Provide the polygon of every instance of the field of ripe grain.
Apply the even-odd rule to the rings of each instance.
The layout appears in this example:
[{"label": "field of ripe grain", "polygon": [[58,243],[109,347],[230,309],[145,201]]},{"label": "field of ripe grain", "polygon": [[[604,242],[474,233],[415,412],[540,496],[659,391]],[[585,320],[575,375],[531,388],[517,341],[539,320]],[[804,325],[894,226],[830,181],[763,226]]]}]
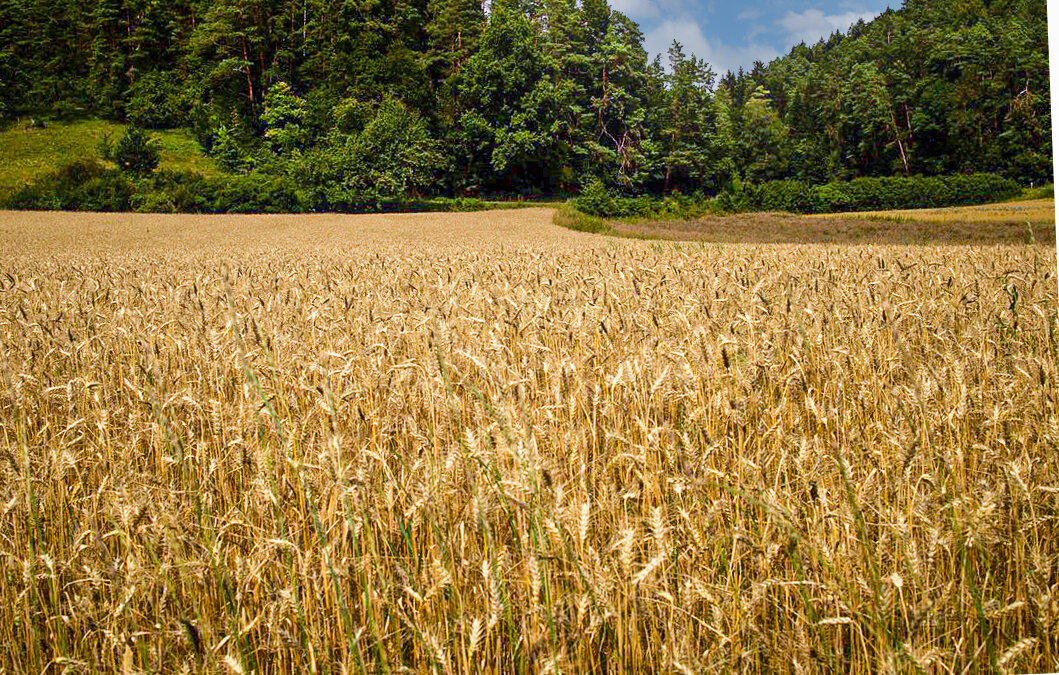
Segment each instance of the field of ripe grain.
[{"label": "field of ripe grain", "polygon": [[[858,214],[845,214],[882,219],[892,219],[898,222],[927,222],[941,225],[962,224],[987,225],[1002,225],[1006,224],[1021,225],[1055,225],[1055,200],[1050,198],[1012,202],[940,208],[929,208],[862,212]],[[837,214],[822,214],[809,217],[817,219],[835,218]]]},{"label": "field of ripe grain", "polygon": [[0,645],[0,673],[242,673],[1039,672],[1059,669],[1059,349],[1055,245],[928,246],[713,245],[632,241],[576,233],[552,225],[550,210],[394,216],[206,217],[0,213]]}]

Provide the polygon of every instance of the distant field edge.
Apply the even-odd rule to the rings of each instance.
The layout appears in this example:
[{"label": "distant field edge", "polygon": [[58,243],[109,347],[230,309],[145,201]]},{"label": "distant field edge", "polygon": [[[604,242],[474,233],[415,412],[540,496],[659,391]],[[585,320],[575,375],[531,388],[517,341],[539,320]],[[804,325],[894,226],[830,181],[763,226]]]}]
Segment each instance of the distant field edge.
[{"label": "distant field edge", "polygon": [[1056,245],[1054,198],[943,208],[804,215],[774,212],[710,215],[688,220],[662,219],[628,221],[602,218],[585,214],[568,205],[557,208],[553,218],[554,223],[573,230],[620,237],[727,244],[746,243],[775,243],[951,245],[1029,244]]}]

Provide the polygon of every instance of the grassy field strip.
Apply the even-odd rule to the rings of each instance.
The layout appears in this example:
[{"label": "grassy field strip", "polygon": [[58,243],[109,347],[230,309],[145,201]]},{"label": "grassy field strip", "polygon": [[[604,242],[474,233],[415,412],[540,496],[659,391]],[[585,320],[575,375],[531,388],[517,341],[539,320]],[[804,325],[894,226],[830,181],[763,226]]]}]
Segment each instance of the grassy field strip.
[{"label": "grassy field strip", "polygon": [[754,213],[719,216],[705,216],[691,220],[640,220],[628,222],[590,217],[567,208],[558,210],[555,217],[557,223],[576,229],[585,229],[624,237],[729,244],[747,243],[770,244],[852,244],[861,245],[884,244],[932,246],[937,245],[971,245],[1044,243],[1053,245],[1056,240],[1054,198],[1006,204],[919,210],[828,214],[807,216],[782,213]]},{"label": "grassy field strip", "polygon": [[[122,133],[123,125],[102,121],[85,121],[70,123],[49,122],[45,129],[36,129],[17,124],[0,132],[0,197],[13,192],[18,186],[29,182],[41,175],[83,158],[99,158],[99,142],[108,134],[112,142],[116,142]],[[161,168],[190,170],[205,174],[218,174],[219,169],[212,159],[205,156],[195,140],[185,132],[174,130],[150,131],[151,136],[158,141]]]},{"label": "grassy field strip", "polygon": [[577,233],[552,225],[550,209],[521,211],[348,217],[181,217],[0,213],[0,645],[0,672],[242,673],[1043,672],[1059,662],[1059,331],[1055,246],[719,245],[636,241]]}]

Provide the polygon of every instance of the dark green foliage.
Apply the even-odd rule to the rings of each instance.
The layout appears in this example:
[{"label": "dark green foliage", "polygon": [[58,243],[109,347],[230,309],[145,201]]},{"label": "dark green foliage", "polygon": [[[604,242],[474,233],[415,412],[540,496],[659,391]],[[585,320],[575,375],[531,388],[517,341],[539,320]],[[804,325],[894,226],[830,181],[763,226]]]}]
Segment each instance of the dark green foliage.
[{"label": "dark green foliage", "polygon": [[307,107],[304,101],[294,93],[286,82],[279,81],[269,89],[264,102],[265,106],[261,119],[265,126],[264,135],[266,142],[277,155],[284,156],[303,151],[309,138],[306,128]]},{"label": "dark green foliage", "polygon": [[1019,3],[968,3],[961,0],[933,0],[929,2],[906,2],[901,10],[889,10],[876,19],[826,41],[795,47],[788,55],[746,73],[725,77],[721,85],[733,101],[732,119],[738,135],[736,162],[743,177],[756,182],[787,177],[818,183],[862,177],[898,175],[939,175],[980,172],[997,173],[1026,184],[1053,180],[1045,2],[1035,0]]},{"label": "dark green foliage", "polygon": [[210,213],[285,213],[305,211],[305,206],[291,180],[282,177],[259,174],[204,176],[188,172],[160,171],[141,185],[134,201],[136,210],[149,212]]},{"label": "dark green foliage", "polygon": [[112,150],[111,157],[123,173],[135,176],[145,175],[157,168],[160,159],[157,145],[149,136],[145,130],[134,126],[129,126],[114,146]]},{"label": "dark green foliage", "polygon": [[624,218],[628,219],[643,218],[678,219],[693,218],[703,214],[710,208],[708,201],[701,193],[690,195],[674,193],[660,199],[645,195],[630,197],[615,195],[608,191],[601,181],[593,180],[571,203],[575,209],[585,214],[605,218]]},{"label": "dark green foliage", "polygon": [[791,180],[769,181],[761,185],[752,187],[752,200],[756,209],[766,211],[808,212],[811,208],[810,195],[810,186],[803,182]]},{"label": "dark green foliage", "polygon": [[[718,195],[717,203],[736,210],[759,201],[767,209],[857,208],[923,201],[907,183],[848,183],[856,179],[988,173],[1035,185],[1053,181],[1045,8],[1042,0],[1011,2],[913,1],[812,45],[798,45],[782,58],[718,78],[709,64],[673,44],[668,72],[648,58],[639,26],[604,0],[495,0],[487,14],[478,0],[379,0],[368,3],[327,0],[85,0],[0,0],[0,118],[104,116],[147,129],[189,125],[204,149],[235,174],[261,173],[297,186],[304,208],[371,208],[430,195],[567,195],[598,180],[614,192],[612,204],[594,210],[632,214],[661,212],[630,195],[671,195],[665,213],[693,213],[704,198],[678,195]],[[122,166],[134,176],[150,169],[143,152]],[[802,193],[793,182],[841,186]]]},{"label": "dark green foliage", "polygon": [[807,194],[809,205],[808,212],[819,213],[843,212],[851,210],[850,198],[843,188],[841,184],[831,183],[812,188]]},{"label": "dark green foliage", "polygon": [[991,174],[975,174],[941,177],[885,178],[863,178],[843,183],[833,183],[810,192],[809,200],[815,212],[858,211],[940,207],[976,204],[1011,198],[1021,192],[1021,187],[1009,179]]},{"label": "dark green foliage", "polygon": [[797,181],[774,181],[746,188],[747,199],[740,210],[786,211],[798,213],[884,210],[939,207],[976,204],[1011,198],[1021,193],[1021,187],[1012,180],[993,174],[974,174],[942,177],[880,178],[861,178],[846,182],[834,182],[813,187]]},{"label": "dark green foliage", "polygon": [[419,191],[429,186],[434,171],[442,166],[443,157],[428,133],[425,122],[418,113],[396,99],[387,98],[379,106],[374,116],[354,139],[352,152],[359,157],[364,166],[359,176],[380,196],[402,198],[418,195]]},{"label": "dark green foliage", "polygon": [[625,219],[648,218],[660,219],[693,218],[711,212],[785,211],[795,213],[822,213],[940,207],[978,204],[1011,198],[1023,192],[1022,188],[1012,180],[993,174],[975,174],[942,177],[880,178],[861,178],[846,182],[835,182],[814,186],[804,182],[788,180],[766,182],[760,185],[735,183],[710,201],[700,195],[684,196],[679,194],[660,199],[648,197],[629,198],[614,195],[599,181],[591,182],[571,204],[579,212],[595,217]]},{"label": "dark green foliage", "polygon": [[536,30],[530,19],[512,1],[493,4],[487,27],[480,37],[478,51],[468,59],[460,75],[458,99],[466,111],[458,120],[459,137],[457,158],[477,179],[489,181],[494,189],[521,191],[553,186],[555,179],[550,170],[561,163],[561,147],[557,145],[558,113],[562,91],[555,88],[550,76],[554,65],[540,49],[536,41]]},{"label": "dark green foliage", "polygon": [[259,174],[208,177],[203,182],[203,194],[208,196],[202,211],[208,213],[275,213],[296,212],[306,210],[292,181],[286,178]]},{"label": "dark green foliage", "polygon": [[616,210],[614,198],[600,179],[595,179],[588,183],[573,202],[577,210],[587,214],[599,216],[614,216]]},{"label": "dark green foliage", "polygon": [[181,79],[171,72],[161,72],[155,71],[143,74],[133,82],[129,89],[129,97],[125,107],[125,113],[129,122],[138,127],[149,129],[159,129],[183,127],[189,123],[190,102],[181,84]]},{"label": "dark green foliage", "polygon": [[226,170],[232,172],[241,172],[250,168],[254,163],[253,152],[249,149],[252,144],[245,134],[241,134],[242,128],[234,128],[224,125],[217,126],[211,139],[210,155]]},{"label": "dark green foliage", "polygon": [[113,212],[130,210],[135,189],[133,183],[119,171],[106,168],[96,160],[82,160],[66,166],[54,173],[46,175],[13,194],[4,205],[8,208],[34,210],[68,210]]},{"label": "dark green foliage", "polygon": [[674,42],[669,51],[671,73],[667,78],[666,104],[660,138],[661,164],[664,171],[661,189],[663,194],[676,190],[690,191],[704,187],[716,192],[730,176],[733,166],[731,158],[732,140],[727,118],[728,112],[725,102],[716,100],[712,94],[715,75],[707,63],[692,56],[686,57],[679,43]]},{"label": "dark green foliage", "polygon": [[336,107],[336,116],[341,118],[343,127],[350,129],[349,133],[334,132],[326,140],[304,155],[295,165],[291,173],[315,210],[361,211],[382,202],[402,202],[417,198],[430,184],[436,171],[442,167],[444,159],[428,133],[425,122],[416,112],[395,99],[386,98],[374,112],[345,102]]}]

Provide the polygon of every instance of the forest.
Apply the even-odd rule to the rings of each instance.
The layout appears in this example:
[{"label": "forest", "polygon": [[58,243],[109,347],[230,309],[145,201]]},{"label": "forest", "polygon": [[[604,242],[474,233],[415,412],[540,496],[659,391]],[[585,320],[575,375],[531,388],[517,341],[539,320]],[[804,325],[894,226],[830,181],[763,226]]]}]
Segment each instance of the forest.
[{"label": "forest", "polygon": [[[717,194],[736,187],[786,179],[812,185],[870,177],[930,177],[989,172],[1026,186],[1053,181],[1046,11],[1044,0],[914,0],[811,45],[799,43],[787,55],[740,72],[721,73],[674,42],[665,60],[648,58],[639,25],[601,0],[445,0],[0,0],[0,117],[6,120],[102,118],[149,129],[190,128],[203,148],[234,177],[269,195],[281,194],[323,210],[419,196],[572,195],[593,184],[619,195]],[[166,175],[167,188],[202,185],[201,176]]]}]

